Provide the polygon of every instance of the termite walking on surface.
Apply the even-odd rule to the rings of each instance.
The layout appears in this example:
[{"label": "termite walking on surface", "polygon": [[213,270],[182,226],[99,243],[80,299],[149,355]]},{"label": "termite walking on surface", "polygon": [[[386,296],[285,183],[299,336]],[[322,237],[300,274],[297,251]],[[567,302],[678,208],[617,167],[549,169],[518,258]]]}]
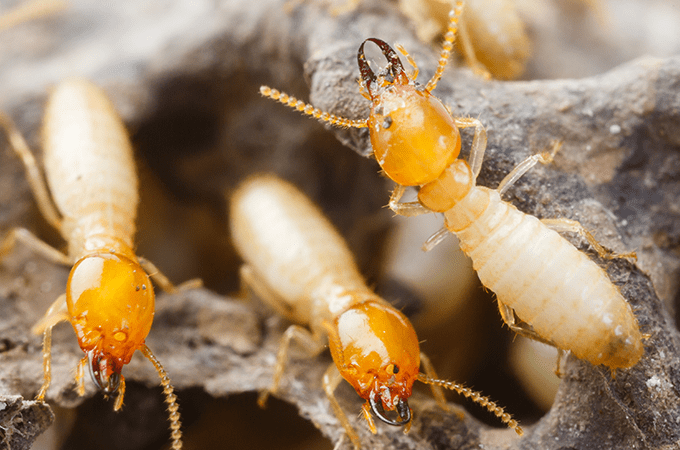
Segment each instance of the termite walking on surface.
[{"label": "termite walking on surface", "polygon": [[[178,289],[150,262],[134,255],[133,240],[138,199],[138,185],[131,144],[123,124],[106,95],[88,80],[70,79],[59,84],[50,95],[46,107],[42,132],[44,167],[47,184],[32,153],[10,118],[0,113],[0,123],[6,132],[11,146],[24,164],[28,180],[40,210],[47,221],[58,230],[68,245],[67,255],[55,249],[22,228],[12,229],[0,245],[0,258],[12,248],[17,240],[56,263],[72,266],[65,293],[60,295],[33,329],[36,334],[43,334],[44,380],[36,399],[43,402],[51,381],[51,345],[52,327],[61,322],[70,321],[84,355],[75,370],[79,395],[84,395],[84,371],[88,370],[94,382],[107,396],[116,394],[115,411],[122,407],[126,381],[121,371],[138,349],[152,362],[160,377],[168,407],[173,449],[180,449],[182,445],[178,405],[167,373],[145,343],[154,318],[154,293],[150,277],[169,293]],[[200,280],[191,280],[180,288],[200,286]]]},{"label": "termite walking on surface", "polygon": [[[367,287],[343,239],[315,205],[294,186],[272,175],[259,175],[247,179],[232,196],[230,212],[231,232],[234,244],[245,263],[241,271],[243,282],[272,307],[294,323],[285,332],[278,352],[273,385],[261,394],[259,402],[263,406],[268,395],[277,391],[283,373],[289,346],[292,340],[298,341],[310,356],[320,353],[324,347],[326,334],[334,363],[330,365],[323,378],[324,389],[335,413],[355,447],[360,448],[360,440],[335,397],[334,392],[343,376],[366,402],[361,409],[372,433],[377,431],[371,413],[387,424],[410,428],[412,414],[407,402],[416,379],[433,386],[433,394],[442,407],[447,408],[440,386],[453,390],[481,404],[521,435],[522,430],[513,418],[488,398],[455,382],[437,380],[428,358],[421,353],[415,331],[406,317]],[[389,418],[386,411],[396,411],[398,418]],[[420,373],[421,362],[425,373]]]},{"label": "termite walking on surface", "polygon": [[[596,365],[602,364],[614,369],[631,367],[638,362],[644,351],[637,321],[630,306],[602,269],[556,232],[575,232],[585,238],[602,258],[631,257],[635,254],[615,255],[607,251],[577,221],[565,219],[538,219],[521,211],[500,198],[522,175],[539,162],[550,163],[561,144],[555,144],[552,150],[530,156],[514,168],[494,190],[476,185],[487,143],[486,131],[480,120],[455,116],[432,94],[446,66],[455,38],[457,18],[463,6],[460,1],[452,12],[436,72],[424,88],[415,81],[418,71],[414,61],[398,46],[415,70],[408,76],[396,52],[385,42],[372,37],[359,46],[358,60],[361,76],[361,93],[372,103],[369,119],[351,120],[326,113],[264,85],[260,90],[262,94],[313,117],[340,127],[368,128],[374,156],[386,175],[397,183],[388,206],[397,214],[411,216],[431,212],[444,213],[446,229],[458,237],[462,249],[470,257],[482,283],[496,293],[500,312],[506,324],[515,332],[568,351]],[[389,64],[376,75],[365,60],[364,47],[367,41],[377,44]],[[461,147],[460,128],[475,128],[468,161],[458,159]],[[418,202],[399,203],[406,186],[419,186]],[[444,234],[437,234],[425,246],[432,248]]]}]

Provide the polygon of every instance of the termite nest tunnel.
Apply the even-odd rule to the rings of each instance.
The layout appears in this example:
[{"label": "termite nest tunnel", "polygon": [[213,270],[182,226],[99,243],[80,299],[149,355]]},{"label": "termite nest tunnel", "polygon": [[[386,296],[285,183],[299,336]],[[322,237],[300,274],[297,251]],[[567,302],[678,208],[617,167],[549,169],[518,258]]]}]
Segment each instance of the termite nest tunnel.
[{"label": "termite nest tunnel", "polygon": [[[378,173],[365,130],[333,130],[260,96],[259,87],[265,83],[345,118],[366,118],[369,106],[357,87],[356,49],[368,36],[402,44],[416,61],[425,83],[436,67],[436,21],[420,21],[409,15],[409,7],[438,4],[435,0],[364,2],[342,9],[343,2],[230,1],[214,6],[178,0],[165,5],[146,0],[129,15],[132,4],[92,5],[81,0],[0,32],[0,110],[12,116],[40,160],[39,124],[49,87],[70,75],[86,76],[105,89],[127,125],[136,151],[141,200],[137,222],[136,253],[154,262],[173,282],[202,277],[206,289],[157,296],[155,323],[146,342],[165,367],[178,394],[186,448],[333,448],[343,432],[326,400],[320,382],[331,356],[289,359],[279,397],[270,399],[266,411],[257,407],[256,392],[270,385],[278,342],[288,323],[260,301],[239,299],[239,261],[229,240],[227,197],[250,173],[273,172],[296,184],[318,204],[348,242],[369,285],[409,316],[440,378],[455,379],[483,392],[506,408],[527,430],[519,439],[488,414],[468,400],[447,396],[463,409],[441,412],[425,387],[419,385],[410,401],[415,420],[409,435],[380,424],[378,435],[371,435],[359,415],[362,401],[346,382],[335,392],[366,448],[537,448],[672,448],[680,439],[678,403],[679,362],[680,178],[680,104],[675,87],[680,76],[680,16],[661,1],[613,6],[606,2],[550,2],[540,11],[506,0],[523,25],[530,52],[512,57],[524,69],[517,82],[507,83],[490,67],[490,81],[469,68],[457,51],[435,93],[456,114],[480,118],[489,132],[489,144],[478,184],[494,187],[515,164],[560,138],[565,145],[552,165],[534,169],[503,197],[524,212],[542,217],[566,217],[580,220],[603,244],[617,251],[636,249],[638,261],[600,260],[578,236],[568,238],[604,268],[632,306],[643,332],[649,334],[641,363],[612,377],[608,369],[570,358],[563,362],[563,378],[530,384],[532,377],[552,376],[556,357],[547,349],[514,337],[502,324],[494,298],[480,286],[465,257],[459,256],[450,238],[426,254],[419,246],[443,224],[439,215],[415,219],[395,217],[385,208],[393,185]],[[0,441],[12,448],[162,448],[168,444],[167,414],[154,368],[139,355],[123,370],[128,383],[124,408],[117,414],[87,378],[85,399],[75,393],[72,371],[82,355],[67,324],[54,329],[52,385],[48,394],[49,408],[30,402],[42,382],[41,340],[29,330],[64,288],[68,272],[18,244],[0,263]],[[0,236],[15,226],[25,227],[59,249],[65,245],[37,211],[20,163],[2,140],[0,154]],[[462,155],[466,158],[472,134],[464,130]],[[367,49],[374,70],[385,63]],[[506,32],[515,36],[516,22],[506,22]],[[489,13],[472,19],[479,30]],[[345,437],[341,448],[352,448]]]}]

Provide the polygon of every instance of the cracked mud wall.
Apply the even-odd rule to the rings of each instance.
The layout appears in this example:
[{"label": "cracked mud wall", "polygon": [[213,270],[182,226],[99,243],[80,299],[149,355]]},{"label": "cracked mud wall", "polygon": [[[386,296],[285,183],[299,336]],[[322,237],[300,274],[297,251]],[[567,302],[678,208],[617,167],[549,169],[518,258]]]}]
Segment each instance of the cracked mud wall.
[{"label": "cracked mud wall", "polygon": [[[38,154],[42,106],[49,87],[68,75],[88,76],[108,92],[129,128],[139,156],[142,204],[138,222],[138,253],[154,261],[174,282],[201,276],[209,288],[176,295],[159,294],[154,325],[147,341],[166,368],[179,392],[188,448],[247,445],[282,448],[287,425],[297,413],[335,444],[343,434],[321,390],[321,375],[331,360],[327,354],[312,360],[292,359],[279,398],[295,407],[273,400],[267,413],[257,410],[254,392],[270,384],[278,338],[288,324],[263,306],[236,299],[238,260],[229,244],[224,196],[247,174],[271,169],[301,186],[320,205],[347,238],[367,279],[385,293],[396,286],[385,274],[386,234],[399,221],[384,210],[390,186],[372,159],[366,131],[332,130],[259,96],[260,83],[277,87],[341,116],[365,117],[368,108],[357,87],[356,49],[367,36],[403,44],[419,64],[424,79],[433,72],[437,50],[417,40],[413,27],[392,2],[366,1],[349,13],[332,17],[327,6],[307,0],[286,13],[283,1],[121,2],[111,5],[72,1],[64,11],[3,31],[0,37],[0,109],[12,115]],[[514,337],[502,326],[491,297],[474,298],[482,312],[465,309],[438,335],[472,349],[470,358],[434,354],[443,366],[463,366],[464,379],[525,419],[526,435],[520,440],[511,431],[483,426],[467,412],[475,407],[460,401],[464,417],[442,412],[423,390],[410,401],[417,420],[408,436],[382,425],[377,436],[371,436],[358,414],[361,402],[351,388],[342,385],[337,394],[367,448],[440,448],[595,449],[606,448],[673,449],[680,439],[680,340],[673,315],[677,309],[680,262],[680,60],[680,39],[671,32],[661,50],[649,28],[629,28],[626,35],[620,32],[622,10],[637,16],[640,27],[653,21],[655,8],[668,23],[665,2],[629,3],[612,12],[609,34],[569,2],[555,2],[557,8],[570,8],[563,17],[581,25],[579,38],[560,36],[564,27],[549,28],[550,20],[527,18],[536,48],[525,78],[532,81],[499,82],[481,80],[464,67],[450,67],[435,92],[457,114],[479,117],[488,129],[489,144],[478,184],[494,187],[515,164],[560,138],[565,144],[552,165],[531,170],[504,198],[537,217],[566,217],[579,220],[606,246],[617,251],[636,249],[638,262],[599,260],[635,310],[643,332],[650,334],[641,363],[612,377],[608,370],[569,358],[551,410],[544,415],[520,391],[503,353]],[[67,272],[18,245],[0,264],[0,408],[0,434],[15,448],[26,448],[52,423],[51,409],[31,401],[42,381],[41,340],[28,330],[64,288]],[[85,400],[73,393],[73,370],[81,355],[71,329],[63,324],[54,330],[53,382],[47,397],[58,417],[45,442],[71,448],[159,448],[167,444],[166,417],[154,367],[137,356],[123,371],[130,383],[123,412],[115,414],[88,380]],[[57,247],[64,245],[38,214],[19,162],[2,142],[0,154],[0,232],[23,225]],[[401,290],[396,297],[416,321],[424,306]],[[595,35],[597,44],[570,59],[573,47]],[[328,440],[298,442],[291,438],[290,448],[331,446]],[[246,440],[274,429],[279,443]],[[467,321],[474,323],[475,332],[455,333]],[[638,45],[653,42],[632,55],[630,34]],[[581,240],[570,238],[580,249],[590,252]],[[664,50],[656,56],[632,57]]]}]

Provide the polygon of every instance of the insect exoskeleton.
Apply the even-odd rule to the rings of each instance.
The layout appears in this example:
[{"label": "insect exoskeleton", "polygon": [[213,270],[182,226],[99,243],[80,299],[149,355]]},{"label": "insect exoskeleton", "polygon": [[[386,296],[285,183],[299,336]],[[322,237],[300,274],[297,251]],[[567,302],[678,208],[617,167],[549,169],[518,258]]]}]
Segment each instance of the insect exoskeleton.
[{"label": "insect exoskeleton", "polygon": [[[531,53],[531,42],[527,34],[524,22],[520,16],[515,0],[467,0],[459,22],[459,38],[456,46],[461,49],[466,62],[476,73],[486,78],[512,79],[522,75]],[[446,29],[448,20],[447,15],[451,8],[452,0],[399,0],[399,7],[404,14],[414,21],[418,37],[425,42],[431,42]]]},{"label": "insect exoskeleton", "polygon": [[[361,76],[361,92],[372,103],[369,119],[353,120],[330,115],[265,86],[260,89],[262,94],[321,120],[342,127],[369,128],[373,154],[386,175],[397,183],[388,206],[398,214],[409,216],[432,212],[444,213],[446,229],[458,236],[461,247],[471,259],[483,284],[496,293],[502,318],[516,332],[567,351],[596,365],[603,364],[613,369],[631,367],[638,362],[644,351],[637,321],[630,306],[600,267],[556,232],[575,232],[587,240],[602,258],[634,257],[634,253],[617,255],[605,250],[578,221],[563,219],[539,219],[521,212],[501,198],[502,194],[536,163],[550,163],[562,143],[555,143],[551,150],[530,156],[511,171],[495,190],[475,185],[481,168],[487,141],[486,131],[480,119],[451,116],[442,102],[431,94],[443,73],[455,36],[457,14],[461,8],[460,2],[452,13],[437,70],[425,87],[416,82],[417,69],[412,59],[399,47],[414,68],[414,73],[408,76],[396,52],[382,40],[370,38],[360,45],[357,58]],[[371,69],[364,55],[365,42],[372,42],[380,48],[389,63],[377,74]],[[475,127],[468,161],[458,159],[461,145],[459,128]],[[419,187],[418,202],[399,203],[406,186]],[[444,234],[436,234],[426,247],[435,245]]]},{"label": "insect exoskeleton", "polygon": [[[264,404],[268,395],[277,391],[280,384],[289,345],[294,338],[302,344],[302,348],[312,356],[323,350],[326,335],[334,362],[324,374],[323,385],[334,411],[356,448],[360,447],[360,440],[335,397],[333,392],[344,377],[366,401],[362,409],[371,431],[376,432],[372,414],[387,424],[404,426],[406,431],[411,427],[411,411],[407,402],[416,379],[433,386],[433,393],[442,406],[446,407],[442,392],[434,387],[439,386],[454,390],[480,403],[521,435],[522,430],[510,416],[489,399],[456,383],[438,380],[426,356],[421,353],[415,331],[406,317],[367,287],[343,239],[315,205],[294,186],[272,175],[259,175],[249,178],[232,195],[230,212],[231,232],[234,244],[245,263],[241,270],[242,280],[262,299],[295,324],[289,327],[282,338],[272,387],[260,395],[260,404]],[[386,411],[396,411],[396,418],[392,418]],[[420,373],[421,363],[425,373]]]},{"label": "insect exoskeleton", "polygon": [[[10,118],[0,113],[0,123],[6,132],[11,145],[24,164],[28,180],[40,210],[48,222],[58,230],[68,245],[67,255],[54,249],[22,227],[11,230],[0,247],[0,257],[8,252],[18,240],[53,261],[72,267],[64,294],[60,295],[33,329],[34,333],[43,333],[44,381],[37,396],[43,402],[51,381],[51,339],[53,326],[64,321],[70,321],[85,355],[77,366],[76,379],[80,395],[84,394],[84,373],[86,367],[96,385],[107,395],[116,394],[115,409],[121,409],[126,383],[122,371],[136,350],[140,350],[152,363],[160,376],[169,410],[174,450],[182,447],[178,405],[167,373],[145,343],[154,317],[154,292],[150,277],[165,290],[171,292],[177,289],[152,263],[135,255],[133,239],[138,198],[138,184],[131,145],[123,124],[106,95],[95,85],[83,79],[69,79],[59,84],[50,94],[46,108],[43,126],[43,149],[46,184],[35,158]],[[200,280],[191,280],[178,288],[199,287]]]}]

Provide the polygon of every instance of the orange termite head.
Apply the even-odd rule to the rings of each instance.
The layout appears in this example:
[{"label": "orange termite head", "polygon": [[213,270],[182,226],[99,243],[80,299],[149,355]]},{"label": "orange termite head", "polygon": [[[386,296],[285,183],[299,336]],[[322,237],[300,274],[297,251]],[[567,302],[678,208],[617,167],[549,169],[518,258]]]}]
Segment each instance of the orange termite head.
[{"label": "orange termite head", "polygon": [[142,346],[150,330],[154,314],[154,294],[150,279],[138,263],[125,256],[114,253],[97,253],[82,257],[72,268],[67,284],[66,294],[69,319],[77,336],[80,347],[87,354],[89,370],[94,382],[107,394],[111,394],[117,390],[122,377],[121,373],[123,366],[129,362],[134,352]]},{"label": "orange termite head", "polygon": [[[436,180],[442,173],[459,155],[461,146],[460,134],[450,113],[442,103],[422,86],[409,79],[397,54],[386,42],[371,37],[362,43],[358,52],[358,62],[361,74],[363,90],[371,101],[371,112],[367,123],[374,155],[387,176],[397,183],[404,186],[413,186],[422,185]],[[389,64],[376,75],[369,66],[364,54],[364,44],[368,41],[375,43],[382,51]]]},{"label": "orange termite head", "polygon": [[[408,319],[400,312],[382,301],[370,300],[351,307],[334,319],[334,324],[325,323],[329,334],[329,344],[332,356],[341,374],[367,403],[374,415],[387,424],[399,426],[410,424],[411,413],[407,400],[411,394],[413,384],[418,376],[420,361],[420,354],[417,336]],[[397,412],[399,419],[395,420],[386,417],[385,410]],[[373,428],[371,420],[367,414],[368,425]]]}]

